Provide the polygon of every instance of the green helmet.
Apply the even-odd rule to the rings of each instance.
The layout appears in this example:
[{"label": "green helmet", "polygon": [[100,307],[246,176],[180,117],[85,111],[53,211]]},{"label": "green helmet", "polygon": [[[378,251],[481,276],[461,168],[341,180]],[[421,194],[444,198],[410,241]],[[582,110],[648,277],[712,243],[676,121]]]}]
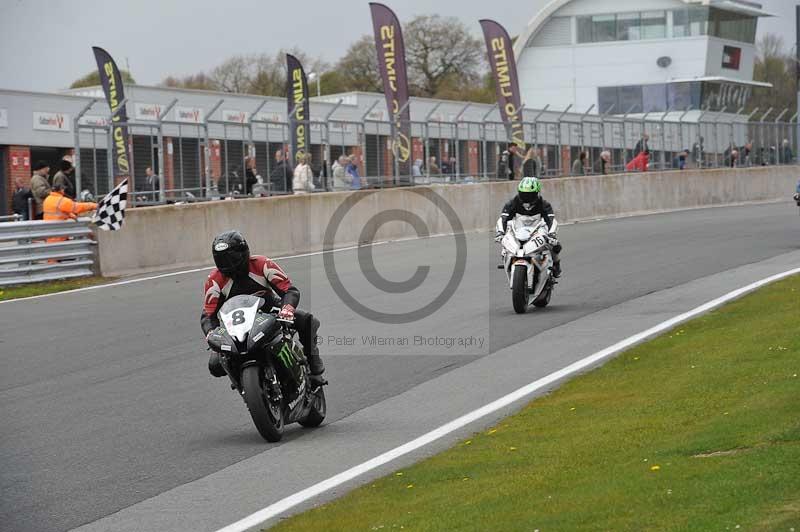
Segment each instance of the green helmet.
[{"label": "green helmet", "polygon": [[524,177],[520,182],[518,186],[518,197],[522,203],[534,203],[538,200],[541,189],[541,182],[535,177]]}]

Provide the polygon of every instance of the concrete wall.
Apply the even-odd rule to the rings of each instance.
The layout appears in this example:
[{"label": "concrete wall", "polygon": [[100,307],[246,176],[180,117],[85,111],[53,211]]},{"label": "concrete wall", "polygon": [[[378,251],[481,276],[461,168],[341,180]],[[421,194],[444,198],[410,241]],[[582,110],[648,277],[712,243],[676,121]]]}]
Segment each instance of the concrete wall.
[{"label": "concrete wall", "polygon": [[[328,193],[133,209],[128,211],[123,231],[97,233],[102,274],[108,276],[129,274],[150,270],[202,266],[210,264],[210,244],[216,233],[235,228],[242,231],[256,252],[277,256],[322,250],[326,230],[337,209],[346,202],[353,203],[330,242],[336,247],[353,245],[363,239],[363,229],[370,224],[380,226],[378,215],[394,220],[408,212],[417,215],[433,235],[454,232],[442,204],[451,205],[464,231],[491,230],[504,202],[515,192],[516,181],[472,185],[417,187],[410,189]],[[706,206],[787,198],[795,189],[798,172],[796,165],[746,169],[693,171],[577,177],[544,181],[544,196],[553,203],[560,222]],[[391,221],[379,227],[375,239],[381,240],[416,236],[415,231],[407,222]]]}]

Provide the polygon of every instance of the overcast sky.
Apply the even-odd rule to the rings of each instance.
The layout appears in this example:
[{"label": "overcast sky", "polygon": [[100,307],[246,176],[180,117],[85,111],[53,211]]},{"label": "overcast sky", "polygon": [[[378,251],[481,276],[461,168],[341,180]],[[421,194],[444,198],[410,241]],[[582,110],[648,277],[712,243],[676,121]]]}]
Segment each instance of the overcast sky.
[{"label": "overcast sky", "polygon": [[[359,35],[371,33],[370,14],[366,0],[173,0],[0,0],[0,88],[43,91],[54,91],[68,86],[72,81],[96,68],[90,47],[95,44],[106,48],[124,70],[128,64],[138,84],[155,85],[168,75],[186,75],[210,69],[231,55],[242,53],[273,53],[282,48],[297,46],[311,55],[333,63]],[[403,22],[417,14],[457,15],[478,37],[481,32],[477,22],[479,18],[493,18],[505,26],[512,35],[517,35],[545,0],[386,0]],[[793,0],[760,0],[765,9],[780,16],[759,21],[759,33],[774,32],[783,36],[788,48],[794,46],[794,9],[798,2]]]}]

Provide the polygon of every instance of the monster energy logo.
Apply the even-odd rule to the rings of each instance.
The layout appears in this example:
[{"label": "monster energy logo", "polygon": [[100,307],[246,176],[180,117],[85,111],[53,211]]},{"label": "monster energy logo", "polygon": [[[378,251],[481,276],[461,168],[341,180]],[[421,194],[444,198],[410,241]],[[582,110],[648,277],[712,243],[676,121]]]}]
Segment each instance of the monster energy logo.
[{"label": "monster energy logo", "polygon": [[289,347],[289,343],[284,343],[280,351],[276,355],[278,359],[282,362],[285,367],[289,368],[293,367],[294,363],[293,364],[294,357]]}]

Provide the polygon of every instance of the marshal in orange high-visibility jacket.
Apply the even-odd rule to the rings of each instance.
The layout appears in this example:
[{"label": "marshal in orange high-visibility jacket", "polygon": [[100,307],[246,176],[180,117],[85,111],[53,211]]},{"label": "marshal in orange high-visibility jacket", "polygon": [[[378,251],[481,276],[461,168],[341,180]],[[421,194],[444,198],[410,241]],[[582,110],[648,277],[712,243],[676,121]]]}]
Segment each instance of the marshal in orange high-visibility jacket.
[{"label": "marshal in orange high-visibility jacket", "polygon": [[[58,188],[54,188],[43,202],[43,210],[44,214],[43,219],[46,221],[60,221],[77,219],[77,215],[83,213],[96,210],[98,204],[91,202],[76,202],[64,195],[63,189]],[[67,240],[67,237],[52,237],[47,239],[47,242],[58,242]]]}]

